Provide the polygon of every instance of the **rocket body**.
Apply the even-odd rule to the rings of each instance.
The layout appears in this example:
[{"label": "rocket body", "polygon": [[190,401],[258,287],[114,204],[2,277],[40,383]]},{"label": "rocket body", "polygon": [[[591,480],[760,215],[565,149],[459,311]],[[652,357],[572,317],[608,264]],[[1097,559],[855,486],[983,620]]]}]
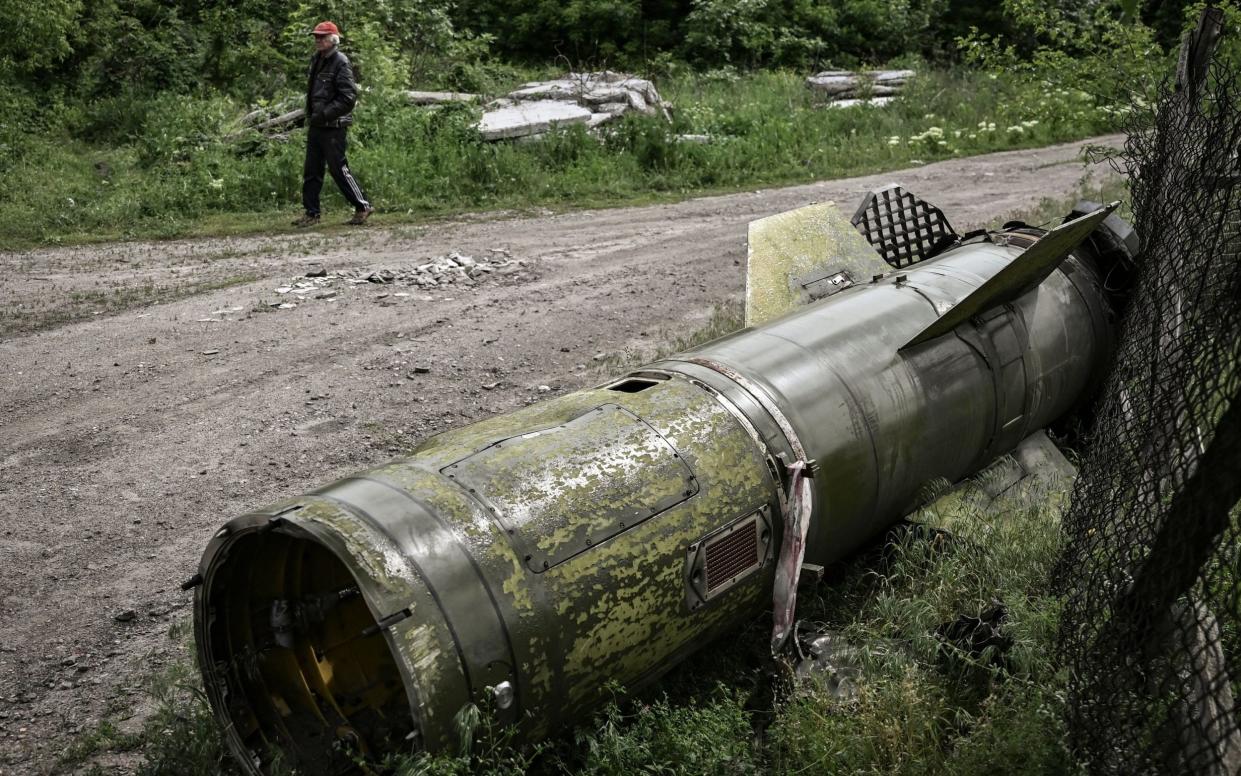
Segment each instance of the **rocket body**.
[{"label": "rocket body", "polygon": [[772,607],[773,580],[790,506],[789,469],[796,462],[813,462],[804,561],[823,565],[841,559],[909,512],[926,482],[961,480],[1066,413],[1087,394],[1113,338],[1095,267],[1074,253],[1033,289],[928,342],[906,344],[1022,255],[1036,237],[1015,233],[1009,238],[965,244],[919,265],[847,288],[769,322],[636,370],[625,377],[432,437],[405,458],[230,521],[212,540],[202,560],[195,609],[196,635],[207,692],[235,755],[252,772],[262,772],[276,754],[308,773],[336,773],[350,768],[350,753],[451,749],[458,740],[457,714],[470,703],[532,739],[573,723],[607,697],[609,683],[632,686],[654,678],[714,639]]}]

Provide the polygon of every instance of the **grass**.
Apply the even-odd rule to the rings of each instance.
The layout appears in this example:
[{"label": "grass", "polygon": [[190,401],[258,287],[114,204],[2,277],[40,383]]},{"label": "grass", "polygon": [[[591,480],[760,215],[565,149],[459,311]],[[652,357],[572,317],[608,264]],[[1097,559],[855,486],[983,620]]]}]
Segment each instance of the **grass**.
[{"label": "grass", "polygon": [[143,683],[144,693],[153,704],[154,710],[137,732],[123,733],[112,719],[104,719],[92,730],[81,735],[66,748],[56,763],[57,769],[100,776],[111,771],[97,761],[102,754],[141,753],[136,771],[139,776],[171,775],[198,776],[239,773],[226,750],[202,690],[200,675],[190,653],[192,645],[192,629],[188,621],[179,621],[170,628],[169,638],[185,651],[166,668],[147,676]]},{"label": "grass", "polygon": [[[826,109],[818,105],[795,72],[671,77],[659,85],[675,106],[672,125],[647,117],[626,118],[597,139],[578,126],[555,132],[539,143],[485,143],[469,128],[477,115],[466,105],[431,111],[409,107],[396,95],[365,94],[350,141],[351,165],[381,211],[381,223],[416,221],[473,210],[582,207],[671,200],[692,195],[884,171],[956,156],[1051,144],[1095,135],[1112,127],[1113,114],[1079,92],[1034,89],[982,73],[929,71],[914,82],[902,99],[885,108]],[[8,247],[126,238],[285,231],[299,201],[302,149],[299,132],[286,144],[221,140],[245,108],[221,98],[165,97],[134,109],[147,111],[140,134],[96,146],[56,132],[29,138],[27,146],[0,171],[31,183],[0,198],[0,241]],[[347,206],[330,184],[325,190],[328,215],[345,213]],[[676,134],[708,134],[714,139],[708,144],[677,142]]]}]

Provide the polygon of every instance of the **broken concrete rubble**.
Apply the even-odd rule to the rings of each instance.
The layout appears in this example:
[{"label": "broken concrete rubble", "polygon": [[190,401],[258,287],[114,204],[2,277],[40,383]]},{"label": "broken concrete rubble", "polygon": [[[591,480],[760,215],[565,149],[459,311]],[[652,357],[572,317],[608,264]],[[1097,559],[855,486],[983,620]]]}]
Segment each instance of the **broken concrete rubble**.
[{"label": "broken concrete rubble", "polygon": [[[272,290],[286,299],[271,302],[268,306],[277,309],[295,309],[298,302],[318,300],[329,302],[337,299],[340,291],[357,286],[382,285],[399,285],[428,289],[457,284],[473,285],[491,275],[503,275],[517,273],[530,265],[526,260],[512,258],[504,250],[492,250],[487,257],[472,257],[455,251],[411,266],[370,270],[327,271],[317,270],[282,284]],[[381,294],[375,298],[410,297],[409,293],[398,292],[393,294]],[[291,298],[298,301],[286,301]]]},{"label": "broken concrete rubble", "polygon": [[[535,136],[547,131],[550,119],[557,123],[584,123],[592,129],[631,112],[647,115],[660,115],[669,120],[668,104],[662,99],[650,80],[622,73],[604,71],[591,73],[570,73],[563,78],[525,84],[505,96],[489,103],[479,127],[485,139],[491,140]],[[560,115],[572,115],[572,119],[561,119]],[[550,105],[564,106],[559,112]]]},{"label": "broken concrete rubble", "polygon": [[484,140],[496,140],[522,137],[545,132],[555,126],[588,123],[592,117],[591,111],[575,104],[551,100],[542,100],[486,112],[477,126]]},{"label": "broken concrete rubble", "polygon": [[807,78],[807,85],[812,91],[826,99],[830,107],[847,107],[860,104],[883,105],[888,101],[879,102],[883,98],[891,98],[900,93],[911,78],[916,76],[915,70],[884,70],[868,72],[836,71],[824,71]]}]

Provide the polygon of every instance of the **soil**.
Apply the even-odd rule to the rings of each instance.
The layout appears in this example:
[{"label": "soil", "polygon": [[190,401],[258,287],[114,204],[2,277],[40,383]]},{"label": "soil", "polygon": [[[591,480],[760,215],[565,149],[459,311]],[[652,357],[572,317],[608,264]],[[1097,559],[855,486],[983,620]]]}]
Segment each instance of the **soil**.
[{"label": "soil", "polygon": [[[184,631],[192,595],[180,590],[212,533],[230,517],[386,460],[433,433],[607,379],[609,371],[651,356],[659,344],[706,324],[715,306],[742,294],[748,221],[815,201],[837,200],[848,214],[864,192],[896,179],[942,209],[959,231],[985,225],[1047,197],[1070,197],[1087,171],[1076,144],[948,161],[881,175],[696,199],[674,204],[521,216],[484,214],[426,227],[384,227],[381,215],[365,228],[283,236],[129,243],[0,254],[0,317],[0,775],[54,772],[62,749],[106,717],[137,725],[144,716],[142,677],[183,655],[185,639],[169,639],[170,627]],[[271,307],[292,297],[274,292],[314,270],[369,270],[412,266],[450,252],[525,261],[470,284],[410,288],[370,283],[334,285],[334,299],[309,294],[290,310]]]}]

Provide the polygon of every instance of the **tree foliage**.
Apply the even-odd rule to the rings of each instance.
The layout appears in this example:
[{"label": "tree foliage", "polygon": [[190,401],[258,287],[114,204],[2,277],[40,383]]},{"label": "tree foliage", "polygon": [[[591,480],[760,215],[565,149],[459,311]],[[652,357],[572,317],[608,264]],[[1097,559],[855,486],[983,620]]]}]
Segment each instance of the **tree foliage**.
[{"label": "tree foliage", "polygon": [[18,0],[0,0],[0,16],[12,30],[20,30],[19,34],[10,35],[5,47],[0,53],[0,72],[7,71],[32,72],[64,60],[72,51],[69,38],[82,7],[81,0],[46,0],[36,4]]},{"label": "tree foliage", "polygon": [[1117,100],[1126,104],[1142,99],[1142,92],[1153,87],[1159,74],[1167,71],[1169,51],[1159,43],[1153,30],[1132,16],[1121,2],[1076,3],[1066,0],[1051,3],[1044,0],[1003,0],[1001,6],[1016,33],[997,34],[974,29],[960,41],[967,62],[992,69],[1007,71],[1047,85],[1081,90],[1108,100]]}]

